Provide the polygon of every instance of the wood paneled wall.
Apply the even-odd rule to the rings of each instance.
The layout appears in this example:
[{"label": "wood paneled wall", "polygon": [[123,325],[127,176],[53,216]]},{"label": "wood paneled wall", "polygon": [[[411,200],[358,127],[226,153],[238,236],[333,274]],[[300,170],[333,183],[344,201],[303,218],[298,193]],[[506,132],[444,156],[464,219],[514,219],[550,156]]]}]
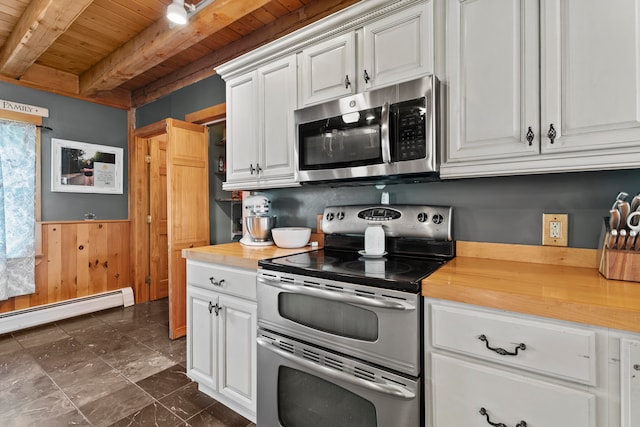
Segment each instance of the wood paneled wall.
[{"label": "wood paneled wall", "polygon": [[37,252],[42,254],[37,258],[35,272],[36,292],[30,295],[16,297],[0,302],[0,312],[7,312],[118,289],[131,286],[130,243],[130,223],[127,219],[120,221],[79,221],[49,222],[38,224],[41,228],[41,239]]}]

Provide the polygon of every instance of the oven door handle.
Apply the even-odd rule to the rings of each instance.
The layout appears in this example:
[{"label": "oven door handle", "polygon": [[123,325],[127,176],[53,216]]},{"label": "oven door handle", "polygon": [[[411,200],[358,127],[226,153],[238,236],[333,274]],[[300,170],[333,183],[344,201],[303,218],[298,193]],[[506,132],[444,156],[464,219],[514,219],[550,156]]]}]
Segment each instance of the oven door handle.
[{"label": "oven door handle", "polygon": [[277,280],[271,280],[259,277],[257,282],[267,285],[276,287],[284,290],[306,295],[342,302],[349,303],[378,308],[410,311],[416,308],[410,304],[391,300],[380,300],[352,295],[343,294],[328,290],[318,289],[311,287],[282,282]]},{"label": "oven door handle", "polygon": [[411,399],[415,398],[415,393],[405,388],[398,385],[388,383],[382,384],[369,381],[357,378],[326,366],[319,365],[313,362],[295,355],[289,352],[280,349],[272,345],[270,341],[264,338],[258,337],[256,342],[266,349],[290,361],[322,375],[347,382],[353,385],[371,390],[377,392],[405,399]]},{"label": "oven door handle", "polygon": [[390,120],[390,107],[388,102],[385,102],[382,107],[381,114],[381,141],[382,161],[387,164],[391,163],[391,159],[390,126],[389,128]]}]

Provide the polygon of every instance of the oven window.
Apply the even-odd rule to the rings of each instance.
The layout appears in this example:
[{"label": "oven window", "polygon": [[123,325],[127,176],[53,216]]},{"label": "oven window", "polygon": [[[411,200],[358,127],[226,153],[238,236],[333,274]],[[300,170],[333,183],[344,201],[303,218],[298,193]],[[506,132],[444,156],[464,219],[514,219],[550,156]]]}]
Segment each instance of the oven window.
[{"label": "oven window", "polygon": [[355,123],[345,123],[342,116],[335,117],[299,125],[299,166],[301,170],[324,169],[328,168],[362,166],[382,163],[382,158],[380,117],[382,108],[378,107],[374,109],[353,113],[359,116]]},{"label": "oven window", "polygon": [[279,423],[284,427],[377,427],[375,406],[369,401],[345,389],[330,382],[310,374],[284,366],[280,366],[278,374],[278,387],[277,394]]},{"label": "oven window", "polygon": [[378,340],[378,317],[375,312],[344,303],[300,294],[280,292],[278,298],[278,309],[281,316],[292,321],[311,328],[343,337],[372,342]]}]

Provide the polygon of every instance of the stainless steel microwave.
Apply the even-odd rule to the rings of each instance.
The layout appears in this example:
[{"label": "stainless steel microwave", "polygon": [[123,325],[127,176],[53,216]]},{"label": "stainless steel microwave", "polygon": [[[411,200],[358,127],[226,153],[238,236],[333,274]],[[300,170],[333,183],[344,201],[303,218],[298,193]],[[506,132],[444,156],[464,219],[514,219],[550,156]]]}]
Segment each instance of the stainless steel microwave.
[{"label": "stainless steel microwave", "polygon": [[297,180],[302,183],[340,181],[374,180],[384,182],[403,177],[437,177],[438,162],[436,156],[437,131],[436,127],[437,83],[435,76],[430,75],[422,78],[349,96],[297,110],[294,115],[297,134],[295,155]]}]

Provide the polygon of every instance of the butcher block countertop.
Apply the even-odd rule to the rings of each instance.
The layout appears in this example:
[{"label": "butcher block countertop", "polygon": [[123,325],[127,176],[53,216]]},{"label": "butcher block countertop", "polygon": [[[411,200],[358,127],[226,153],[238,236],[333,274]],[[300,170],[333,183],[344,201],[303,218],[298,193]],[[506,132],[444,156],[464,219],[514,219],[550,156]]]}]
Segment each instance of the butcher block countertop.
[{"label": "butcher block countertop", "polygon": [[[433,298],[454,301],[492,308],[629,331],[640,332],[640,283],[608,280],[599,274],[597,267],[597,250],[457,241],[456,246],[457,255],[454,259],[423,280],[422,295]],[[190,259],[248,269],[257,269],[259,260],[313,250],[310,246],[297,249],[283,249],[275,246],[261,247],[246,247],[238,243],[223,244],[183,250],[183,257]]]},{"label": "butcher block countertop", "polygon": [[306,245],[304,248],[288,249],[280,248],[274,245],[261,247],[259,246],[245,246],[239,243],[229,243],[181,250],[183,258],[248,269],[258,269],[258,260],[271,258],[309,251],[317,249]]},{"label": "butcher block countertop", "polygon": [[640,283],[605,279],[597,270],[597,250],[535,246],[464,242],[457,242],[457,257],[423,280],[422,296],[453,301],[599,326],[636,332],[640,332]]}]

